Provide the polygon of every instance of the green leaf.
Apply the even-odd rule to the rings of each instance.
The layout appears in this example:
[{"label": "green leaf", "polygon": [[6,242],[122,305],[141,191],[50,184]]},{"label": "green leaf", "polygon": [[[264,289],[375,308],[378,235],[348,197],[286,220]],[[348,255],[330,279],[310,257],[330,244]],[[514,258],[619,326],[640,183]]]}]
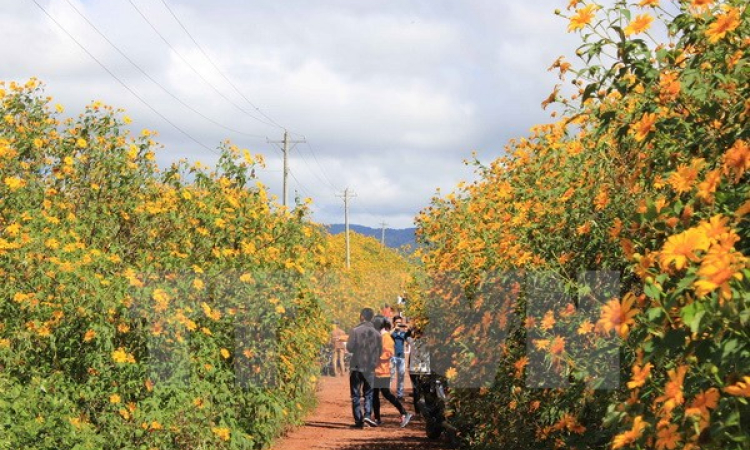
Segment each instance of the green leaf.
[{"label": "green leaf", "polygon": [[700,311],[695,315],[690,323],[691,332],[696,333],[699,331],[700,327],[700,323],[706,312],[707,311],[704,310]]}]

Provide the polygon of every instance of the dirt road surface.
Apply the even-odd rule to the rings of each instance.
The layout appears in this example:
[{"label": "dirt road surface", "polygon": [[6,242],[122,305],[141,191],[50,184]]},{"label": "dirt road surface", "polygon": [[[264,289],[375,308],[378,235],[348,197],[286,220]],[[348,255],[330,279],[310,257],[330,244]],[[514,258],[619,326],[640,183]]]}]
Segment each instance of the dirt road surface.
[{"label": "dirt road surface", "polygon": [[[399,428],[400,417],[397,410],[388,402],[381,398],[381,417],[383,424],[376,428],[353,429],[349,427],[353,422],[347,375],[343,377],[323,377],[318,392],[318,407],[306,420],[303,426],[292,431],[286,436],[279,439],[270,450],[418,450],[445,450],[449,448],[445,442],[428,440],[425,436],[423,419],[415,416],[406,428]],[[407,395],[404,405],[408,411],[413,412],[411,397]]]}]

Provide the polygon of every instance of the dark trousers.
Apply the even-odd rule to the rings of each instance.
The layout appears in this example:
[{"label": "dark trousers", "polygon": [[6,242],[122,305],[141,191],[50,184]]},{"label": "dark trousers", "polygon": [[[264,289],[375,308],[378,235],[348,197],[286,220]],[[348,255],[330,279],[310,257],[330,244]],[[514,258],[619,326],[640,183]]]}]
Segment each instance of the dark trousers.
[{"label": "dark trousers", "polygon": [[[350,388],[352,404],[352,409],[354,420],[356,425],[362,425],[364,418],[371,418],[373,398],[373,390],[374,376],[371,374],[367,374],[357,371],[350,371]],[[360,399],[364,397],[364,414],[363,416]]]},{"label": "dark trousers", "polygon": [[373,414],[376,421],[381,420],[380,409],[380,394],[382,393],[383,397],[387,400],[399,411],[400,415],[406,415],[406,410],[390,390],[390,377],[375,378],[375,387],[373,397]]}]

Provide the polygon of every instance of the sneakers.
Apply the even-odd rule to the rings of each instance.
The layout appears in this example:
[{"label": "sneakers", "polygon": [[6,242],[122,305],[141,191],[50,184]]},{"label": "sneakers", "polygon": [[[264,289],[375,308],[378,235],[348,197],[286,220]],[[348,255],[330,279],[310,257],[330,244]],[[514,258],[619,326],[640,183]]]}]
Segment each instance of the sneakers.
[{"label": "sneakers", "polygon": [[360,429],[364,428],[364,427],[363,423],[356,423],[348,426],[350,427],[348,428],[356,429]]},{"label": "sneakers", "polygon": [[371,427],[377,427],[378,425],[378,423],[372,419],[368,417],[363,419],[364,423],[365,424]]},{"label": "sneakers", "polygon": [[401,427],[402,428],[406,427],[412,418],[414,416],[410,413],[406,413],[408,414],[401,416],[400,428]]}]

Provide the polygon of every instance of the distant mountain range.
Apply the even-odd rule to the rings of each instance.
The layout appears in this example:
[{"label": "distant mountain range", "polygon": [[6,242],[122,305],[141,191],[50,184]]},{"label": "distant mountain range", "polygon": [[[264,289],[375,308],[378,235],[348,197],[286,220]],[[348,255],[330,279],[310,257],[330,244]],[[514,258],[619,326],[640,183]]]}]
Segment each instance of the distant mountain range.
[{"label": "distant mountain range", "polygon": [[[416,243],[415,234],[416,228],[397,229],[385,228],[385,243],[387,247],[394,248],[399,248],[405,245],[411,246],[412,250],[416,247]],[[383,229],[378,229],[365,226],[351,224],[349,230],[363,235],[373,237],[380,241]],[[327,226],[330,233],[334,235],[345,232],[345,224],[332,224]]]}]

